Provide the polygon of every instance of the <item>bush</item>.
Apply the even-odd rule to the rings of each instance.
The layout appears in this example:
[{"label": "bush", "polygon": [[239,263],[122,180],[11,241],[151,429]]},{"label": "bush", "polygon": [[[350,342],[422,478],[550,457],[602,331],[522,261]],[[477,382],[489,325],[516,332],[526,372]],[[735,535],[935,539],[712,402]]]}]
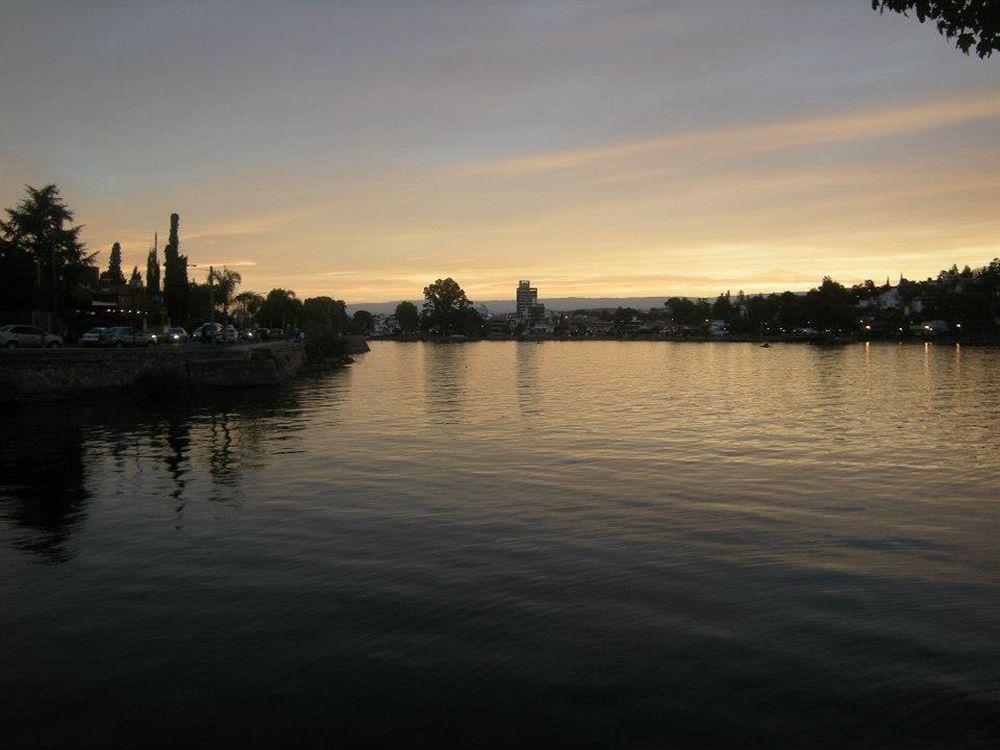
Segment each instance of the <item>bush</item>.
[{"label": "bush", "polygon": [[310,331],[306,333],[305,347],[307,358],[310,363],[318,363],[329,360],[345,361],[348,359],[347,342],[340,336],[329,332],[315,331]]}]

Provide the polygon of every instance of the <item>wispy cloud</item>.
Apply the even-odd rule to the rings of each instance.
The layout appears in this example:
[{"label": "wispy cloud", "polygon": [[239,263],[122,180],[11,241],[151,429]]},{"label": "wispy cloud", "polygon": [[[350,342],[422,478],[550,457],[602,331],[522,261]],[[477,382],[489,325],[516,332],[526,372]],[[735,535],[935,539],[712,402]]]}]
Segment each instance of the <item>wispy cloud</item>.
[{"label": "wispy cloud", "polygon": [[495,174],[511,176],[584,167],[607,162],[645,158],[674,151],[707,150],[714,156],[775,150],[872,138],[941,127],[996,117],[1000,114],[1000,93],[995,91],[901,107],[887,107],[840,115],[672,134],[650,139],[610,144],[593,148],[570,150],[463,165],[456,170],[459,175]]},{"label": "wispy cloud", "polygon": [[301,220],[312,214],[310,210],[297,209],[249,219],[203,225],[196,224],[191,232],[181,231],[181,240],[186,241],[202,241],[216,239],[258,235],[266,231]]},{"label": "wispy cloud", "polygon": [[249,260],[199,260],[198,265],[203,267],[212,266],[217,268],[226,267],[230,268],[249,267],[253,267],[258,266],[258,262]]}]

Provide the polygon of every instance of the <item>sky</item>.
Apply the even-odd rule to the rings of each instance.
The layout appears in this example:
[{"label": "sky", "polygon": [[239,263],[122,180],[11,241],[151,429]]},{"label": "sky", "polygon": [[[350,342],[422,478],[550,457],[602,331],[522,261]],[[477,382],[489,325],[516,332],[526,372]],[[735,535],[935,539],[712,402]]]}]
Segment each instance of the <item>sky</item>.
[{"label": "sky", "polygon": [[428,282],[450,275],[475,299],[508,299],[522,277],[550,296],[714,295],[727,289],[751,292],[809,289],[827,274],[844,282],[925,277],[953,264],[982,266],[1000,251],[1000,60],[964,56],[929,23],[871,11],[869,0],[678,2],[61,3],[0,1],[0,205],[12,207],[28,185],[58,184],[103,266],[114,240],[124,247],[126,271],[144,262],[155,231],[164,244],[171,212],[179,212],[181,247],[201,280],[210,264],[240,271],[245,289],[291,288],[303,297],[325,294],[351,302],[417,299]]}]

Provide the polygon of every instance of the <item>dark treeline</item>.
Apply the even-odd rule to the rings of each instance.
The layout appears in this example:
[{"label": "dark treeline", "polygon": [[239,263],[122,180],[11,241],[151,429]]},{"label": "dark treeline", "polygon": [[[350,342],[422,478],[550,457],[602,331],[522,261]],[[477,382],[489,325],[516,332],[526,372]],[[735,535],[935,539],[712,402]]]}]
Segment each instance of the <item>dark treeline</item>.
[{"label": "dark treeline", "polygon": [[817,287],[803,293],[790,292],[748,295],[741,291],[734,295],[727,291],[713,300],[672,297],[662,307],[644,311],[632,308],[574,311],[569,318],[588,316],[612,322],[612,329],[641,329],[652,324],[672,324],[675,330],[695,333],[699,331],[763,337],[781,334],[885,335],[898,336],[933,328],[935,332],[981,334],[996,333],[1000,306],[1000,259],[994,259],[984,267],[959,269],[955,266],[923,281],[900,279],[897,285],[877,284],[870,280],[848,287],[826,276]]}]

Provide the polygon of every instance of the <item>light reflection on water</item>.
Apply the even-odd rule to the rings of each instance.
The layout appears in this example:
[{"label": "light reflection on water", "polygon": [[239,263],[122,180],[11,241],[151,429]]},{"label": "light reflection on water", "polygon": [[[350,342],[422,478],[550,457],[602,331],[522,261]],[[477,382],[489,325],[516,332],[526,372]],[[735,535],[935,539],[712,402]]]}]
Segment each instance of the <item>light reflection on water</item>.
[{"label": "light reflection on water", "polygon": [[304,379],[288,390],[231,396],[169,408],[109,403],[83,407],[27,405],[9,411],[0,430],[0,651],[1,725],[17,744],[329,744],[332,740],[463,746],[546,744],[612,746],[989,744],[998,704],[997,520],[1000,491],[1000,354],[997,350],[876,344],[841,347],[549,342],[440,345],[378,343],[349,370]]}]

